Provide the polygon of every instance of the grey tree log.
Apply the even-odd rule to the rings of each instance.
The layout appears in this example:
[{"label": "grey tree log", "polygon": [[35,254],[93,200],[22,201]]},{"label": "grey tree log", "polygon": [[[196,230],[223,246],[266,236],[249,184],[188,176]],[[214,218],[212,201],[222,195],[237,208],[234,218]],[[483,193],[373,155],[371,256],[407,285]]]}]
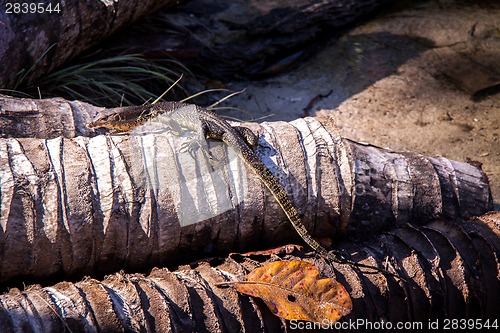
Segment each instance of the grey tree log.
[{"label": "grey tree log", "polygon": [[[164,6],[178,4],[180,0],[148,0],[144,1],[128,0],[116,0],[112,1],[94,0],[82,1],[74,0],[48,1],[39,3],[44,4],[42,13],[38,5],[35,11],[31,6],[26,7],[20,2],[16,3],[22,5],[18,8],[8,6],[6,2],[2,2],[2,7],[0,11],[0,71],[0,88],[13,88],[18,81],[25,75],[28,83],[62,64],[116,31],[122,26],[135,20]],[[51,12],[45,11],[49,2],[54,10],[58,4],[60,12]]]},{"label": "grey tree log", "polygon": [[93,133],[86,126],[97,112],[103,109],[94,106],[90,104],[77,101],[69,101],[62,98],[42,99],[14,98],[10,96],[0,94],[0,138],[16,137],[17,138],[54,138],[60,136],[68,138],[73,138],[77,136],[88,136]]},{"label": "grey tree log", "polygon": [[[284,323],[272,314],[262,302],[238,293],[231,287],[222,288],[215,284],[238,279],[256,267],[278,259],[274,256],[264,255],[248,257],[234,254],[226,259],[211,259],[184,267],[172,272],[165,269],[154,269],[149,276],[118,273],[100,281],[89,279],[76,283],[63,282],[51,287],[32,286],[23,291],[14,289],[0,297],[0,330],[5,333],[34,331],[53,332],[272,332],[288,331],[293,328],[291,322]],[[385,327],[395,327],[398,322],[410,325],[413,331],[426,331],[430,321],[438,320],[442,329],[445,318],[471,319],[465,323],[472,329],[477,327],[476,320],[493,325],[500,315],[497,298],[500,292],[498,272],[500,249],[500,213],[494,213],[466,223],[457,221],[446,223],[437,219],[424,227],[410,225],[378,236],[369,241],[356,245],[345,241],[335,247],[352,256],[354,261],[381,265],[404,278],[405,282],[391,276],[368,274],[348,265],[330,264],[312,254],[306,255],[292,252],[279,254],[285,259],[306,260],[316,265],[325,276],[335,278],[346,287],[353,301],[353,312],[340,320],[349,325],[349,321],[358,323],[357,330],[369,331],[369,324],[385,322]]]},{"label": "grey tree log", "polygon": [[[34,280],[58,277],[80,277],[86,274],[114,272],[123,268],[135,270],[228,251],[259,246],[298,241],[298,237],[274,199],[251,170],[224,145],[214,141],[202,142],[195,136],[176,137],[152,122],[149,128],[128,135],[41,139],[31,138],[5,138],[0,140],[0,227],[1,283],[16,279]],[[478,166],[406,152],[398,153],[342,139],[334,128],[327,128],[313,118],[304,118],[288,123],[243,124],[259,135],[258,155],[279,179],[302,214],[304,223],[313,235],[329,238],[344,236],[355,238],[415,221],[422,223],[436,216],[453,219],[477,216],[493,208],[487,177]],[[94,110],[88,105],[56,101],[62,116],[56,119],[69,124],[67,134],[83,133],[81,128]],[[35,133],[31,126],[38,126],[50,108],[39,108],[22,122],[27,133]],[[64,132],[65,126],[53,121],[51,134]],[[2,119],[11,112],[4,108]]]}]

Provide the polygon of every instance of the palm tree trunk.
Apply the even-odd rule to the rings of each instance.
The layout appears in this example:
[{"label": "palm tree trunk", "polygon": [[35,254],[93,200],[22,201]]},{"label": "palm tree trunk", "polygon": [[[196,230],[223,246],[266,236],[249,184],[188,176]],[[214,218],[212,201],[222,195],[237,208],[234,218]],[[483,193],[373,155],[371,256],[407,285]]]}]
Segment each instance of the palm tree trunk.
[{"label": "palm tree trunk", "polygon": [[[497,299],[500,291],[498,273],[500,213],[493,213],[468,222],[455,221],[448,224],[438,219],[425,226],[408,225],[395,231],[384,233],[364,243],[342,242],[335,247],[358,262],[380,265],[402,277],[405,281],[387,275],[367,273],[348,265],[331,264],[311,254],[283,253],[277,255],[287,260],[305,260],[315,264],[326,277],[333,277],[343,284],[350,293],[353,303],[353,311],[341,320],[338,327],[351,327],[349,323],[355,323],[355,330],[369,330],[370,325],[396,326],[398,322],[410,325],[413,330],[429,330],[431,321],[443,328],[447,318],[465,318],[469,326],[478,321],[493,325],[500,315]],[[216,284],[237,279],[257,267],[278,259],[275,254],[249,257],[234,255],[224,259],[208,259],[172,272],[165,269],[155,269],[149,275],[116,273],[100,281],[88,278],[78,283],[63,282],[51,287],[33,286],[24,291],[14,289],[0,297],[0,331],[6,332],[185,332],[276,332],[294,328],[297,322],[282,322],[270,312],[260,300],[239,294],[231,287],[222,288]],[[479,327],[475,323],[470,328]]]},{"label": "palm tree trunk", "polygon": [[[2,259],[0,282],[4,284],[16,278],[34,282],[49,278],[75,278],[90,274],[110,273],[124,268],[136,271],[158,265],[172,264],[186,259],[267,245],[285,244],[299,239],[275,200],[251,170],[225,145],[212,141],[205,143],[196,138],[178,137],[156,127],[127,135],[42,139],[30,138],[0,138],[0,255]],[[256,152],[278,178],[303,216],[303,222],[309,231],[317,237],[328,238],[344,236],[358,238],[409,223],[424,223],[437,216],[452,219],[480,215],[493,207],[487,177],[478,166],[411,153],[398,153],[342,139],[334,128],[327,128],[313,118],[304,118],[288,123],[243,124],[258,134],[260,139]],[[87,104],[85,108],[71,108],[72,116],[78,119],[69,133],[82,132],[85,116],[77,115],[78,110],[90,111]],[[27,130],[41,121],[32,114],[24,126]],[[67,123],[71,117],[59,117]],[[53,122],[52,129],[60,126]]]}]

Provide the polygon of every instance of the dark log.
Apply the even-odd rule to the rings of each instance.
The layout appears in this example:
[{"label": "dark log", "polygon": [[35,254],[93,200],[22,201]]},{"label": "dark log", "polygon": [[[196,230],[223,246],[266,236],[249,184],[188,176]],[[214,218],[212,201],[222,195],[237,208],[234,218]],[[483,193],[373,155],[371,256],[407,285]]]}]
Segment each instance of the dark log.
[{"label": "dark log", "polygon": [[173,56],[194,71],[201,72],[212,78],[225,79],[242,77],[259,78],[272,75],[294,67],[302,60],[316,52],[324,41],[340,35],[352,24],[373,13],[377,9],[391,1],[389,0],[303,0],[268,2],[258,1],[199,0],[193,0],[167,11],[162,11],[148,18],[140,25],[142,30],[134,34],[137,28],[133,27],[114,37],[109,43],[114,47],[144,53],[151,57]]},{"label": "dark log", "polygon": [[500,214],[495,212],[468,222],[437,220],[425,227],[408,225],[398,230],[383,234],[361,244],[345,242],[337,244],[336,248],[358,262],[380,265],[403,278],[364,271],[348,265],[330,264],[310,253],[305,255],[296,252],[254,255],[233,254],[225,259],[214,258],[182,267],[172,272],[165,269],[154,269],[149,275],[117,273],[100,281],[89,279],[77,283],[61,282],[52,287],[31,286],[23,292],[15,288],[0,297],[0,328],[2,332],[32,331],[55,332],[184,332],[188,331],[233,332],[278,332],[292,329],[298,325],[297,321],[281,322],[260,300],[239,294],[231,286],[221,287],[220,283],[237,280],[256,267],[279,259],[277,255],[287,260],[306,260],[316,265],[324,276],[335,278],[346,287],[353,301],[353,311],[337,323],[307,323],[313,327],[322,327],[329,331],[354,324],[357,330],[368,331],[375,325],[394,328],[399,323],[403,323],[408,331],[428,331],[430,322],[437,322],[442,329],[446,319],[461,318],[468,329],[478,328],[478,322],[497,326],[500,313],[497,300],[500,290],[498,271],[500,252]]}]

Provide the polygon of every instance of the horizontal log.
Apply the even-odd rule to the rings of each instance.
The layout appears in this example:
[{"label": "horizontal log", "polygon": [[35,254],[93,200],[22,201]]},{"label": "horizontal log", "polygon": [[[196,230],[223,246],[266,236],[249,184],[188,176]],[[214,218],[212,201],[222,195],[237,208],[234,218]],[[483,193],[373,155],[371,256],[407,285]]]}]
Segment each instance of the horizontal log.
[{"label": "horizontal log", "polygon": [[[446,223],[437,219],[424,227],[408,225],[396,231],[385,233],[361,244],[342,242],[336,248],[348,254],[357,262],[382,265],[404,279],[360,270],[348,265],[331,264],[311,253],[305,255],[295,251],[276,251],[250,257],[234,254],[227,258],[215,258],[182,267],[175,271],[155,268],[149,275],[116,273],[100,281],[88,278],[78,283],[62,282],[50,287],[31,286],[22,291],[16,288],[0,296],[0,327],[3,332],[33,331],[58,332],[69,330],[76,332],[156,331],[161,332],[206,331],[231,332],[247,331],[260,332],[263,326],[272,331],[286,331],[298,322],[284,322],[272,314],[263,302],[239,293],[229,285],[221,288],[221,283],[234,282],[253,269],[282,257],[287,260],[304,260],[316,265],[324,277],[334,278],[343,284],[351,296],[353,308],[350,314],[340,320],[339,327],[354,327],[359,330],[369,330],[370,324],[393,328],[398,324],[412,325],[412,331],[428,330],[430,323],[438,323],[439,327],[452,318],[466,319],[467,328],[478,328],[478,323],[494,325],[500,314],[497,298],[500,288],[498,273],[500,242],[498,225],[500,217],[497,212],[466,223],[458,221]],[[303,323],[310,325],[330,325],[334,323]]]},{"label": "horizontal log", "polygon": [[[193,133],[179,137],[164,129],[160,123],[153,123],[129,135],[42,139],[28,138],[8,138],[0,140],[0,220],[1,282],[17,279],[41,279],[59,276],[76,277],[87,274],[112,272],[124,268],[137,270],[192,258],[268,244],[282,244],[298,238],[276,201],[255,175],[226,145],[211,140],[204,142]],[[480,215],[493,207],[487,177],[478,166],[408,152],[398,153],[344,139],[333,129],[328,130],[314,118],[304,118],[288,123],[242,123],[260,136],[256,153],[277,177],[302,215],[304,224],[311,233],[320,237],[361,237],[416,221],[423,223],[437,216],[453,219]]]}]

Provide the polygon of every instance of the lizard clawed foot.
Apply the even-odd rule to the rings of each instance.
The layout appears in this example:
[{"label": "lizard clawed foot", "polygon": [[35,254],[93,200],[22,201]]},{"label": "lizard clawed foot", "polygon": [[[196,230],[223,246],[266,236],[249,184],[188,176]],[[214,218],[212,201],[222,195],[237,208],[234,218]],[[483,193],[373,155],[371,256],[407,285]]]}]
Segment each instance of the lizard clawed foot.
[{"label": "lizard clawed foot", "polygon": [[195,161],[197,158],[197,151],[201,148],[201,152],[206,160],[211,161],[213,161],[215,158],[210,152],[206,143],[207,142],[200,142],[200,139],[192,139],[190,140],[182,143],[179,151],[182,153],[188,153]]}]

